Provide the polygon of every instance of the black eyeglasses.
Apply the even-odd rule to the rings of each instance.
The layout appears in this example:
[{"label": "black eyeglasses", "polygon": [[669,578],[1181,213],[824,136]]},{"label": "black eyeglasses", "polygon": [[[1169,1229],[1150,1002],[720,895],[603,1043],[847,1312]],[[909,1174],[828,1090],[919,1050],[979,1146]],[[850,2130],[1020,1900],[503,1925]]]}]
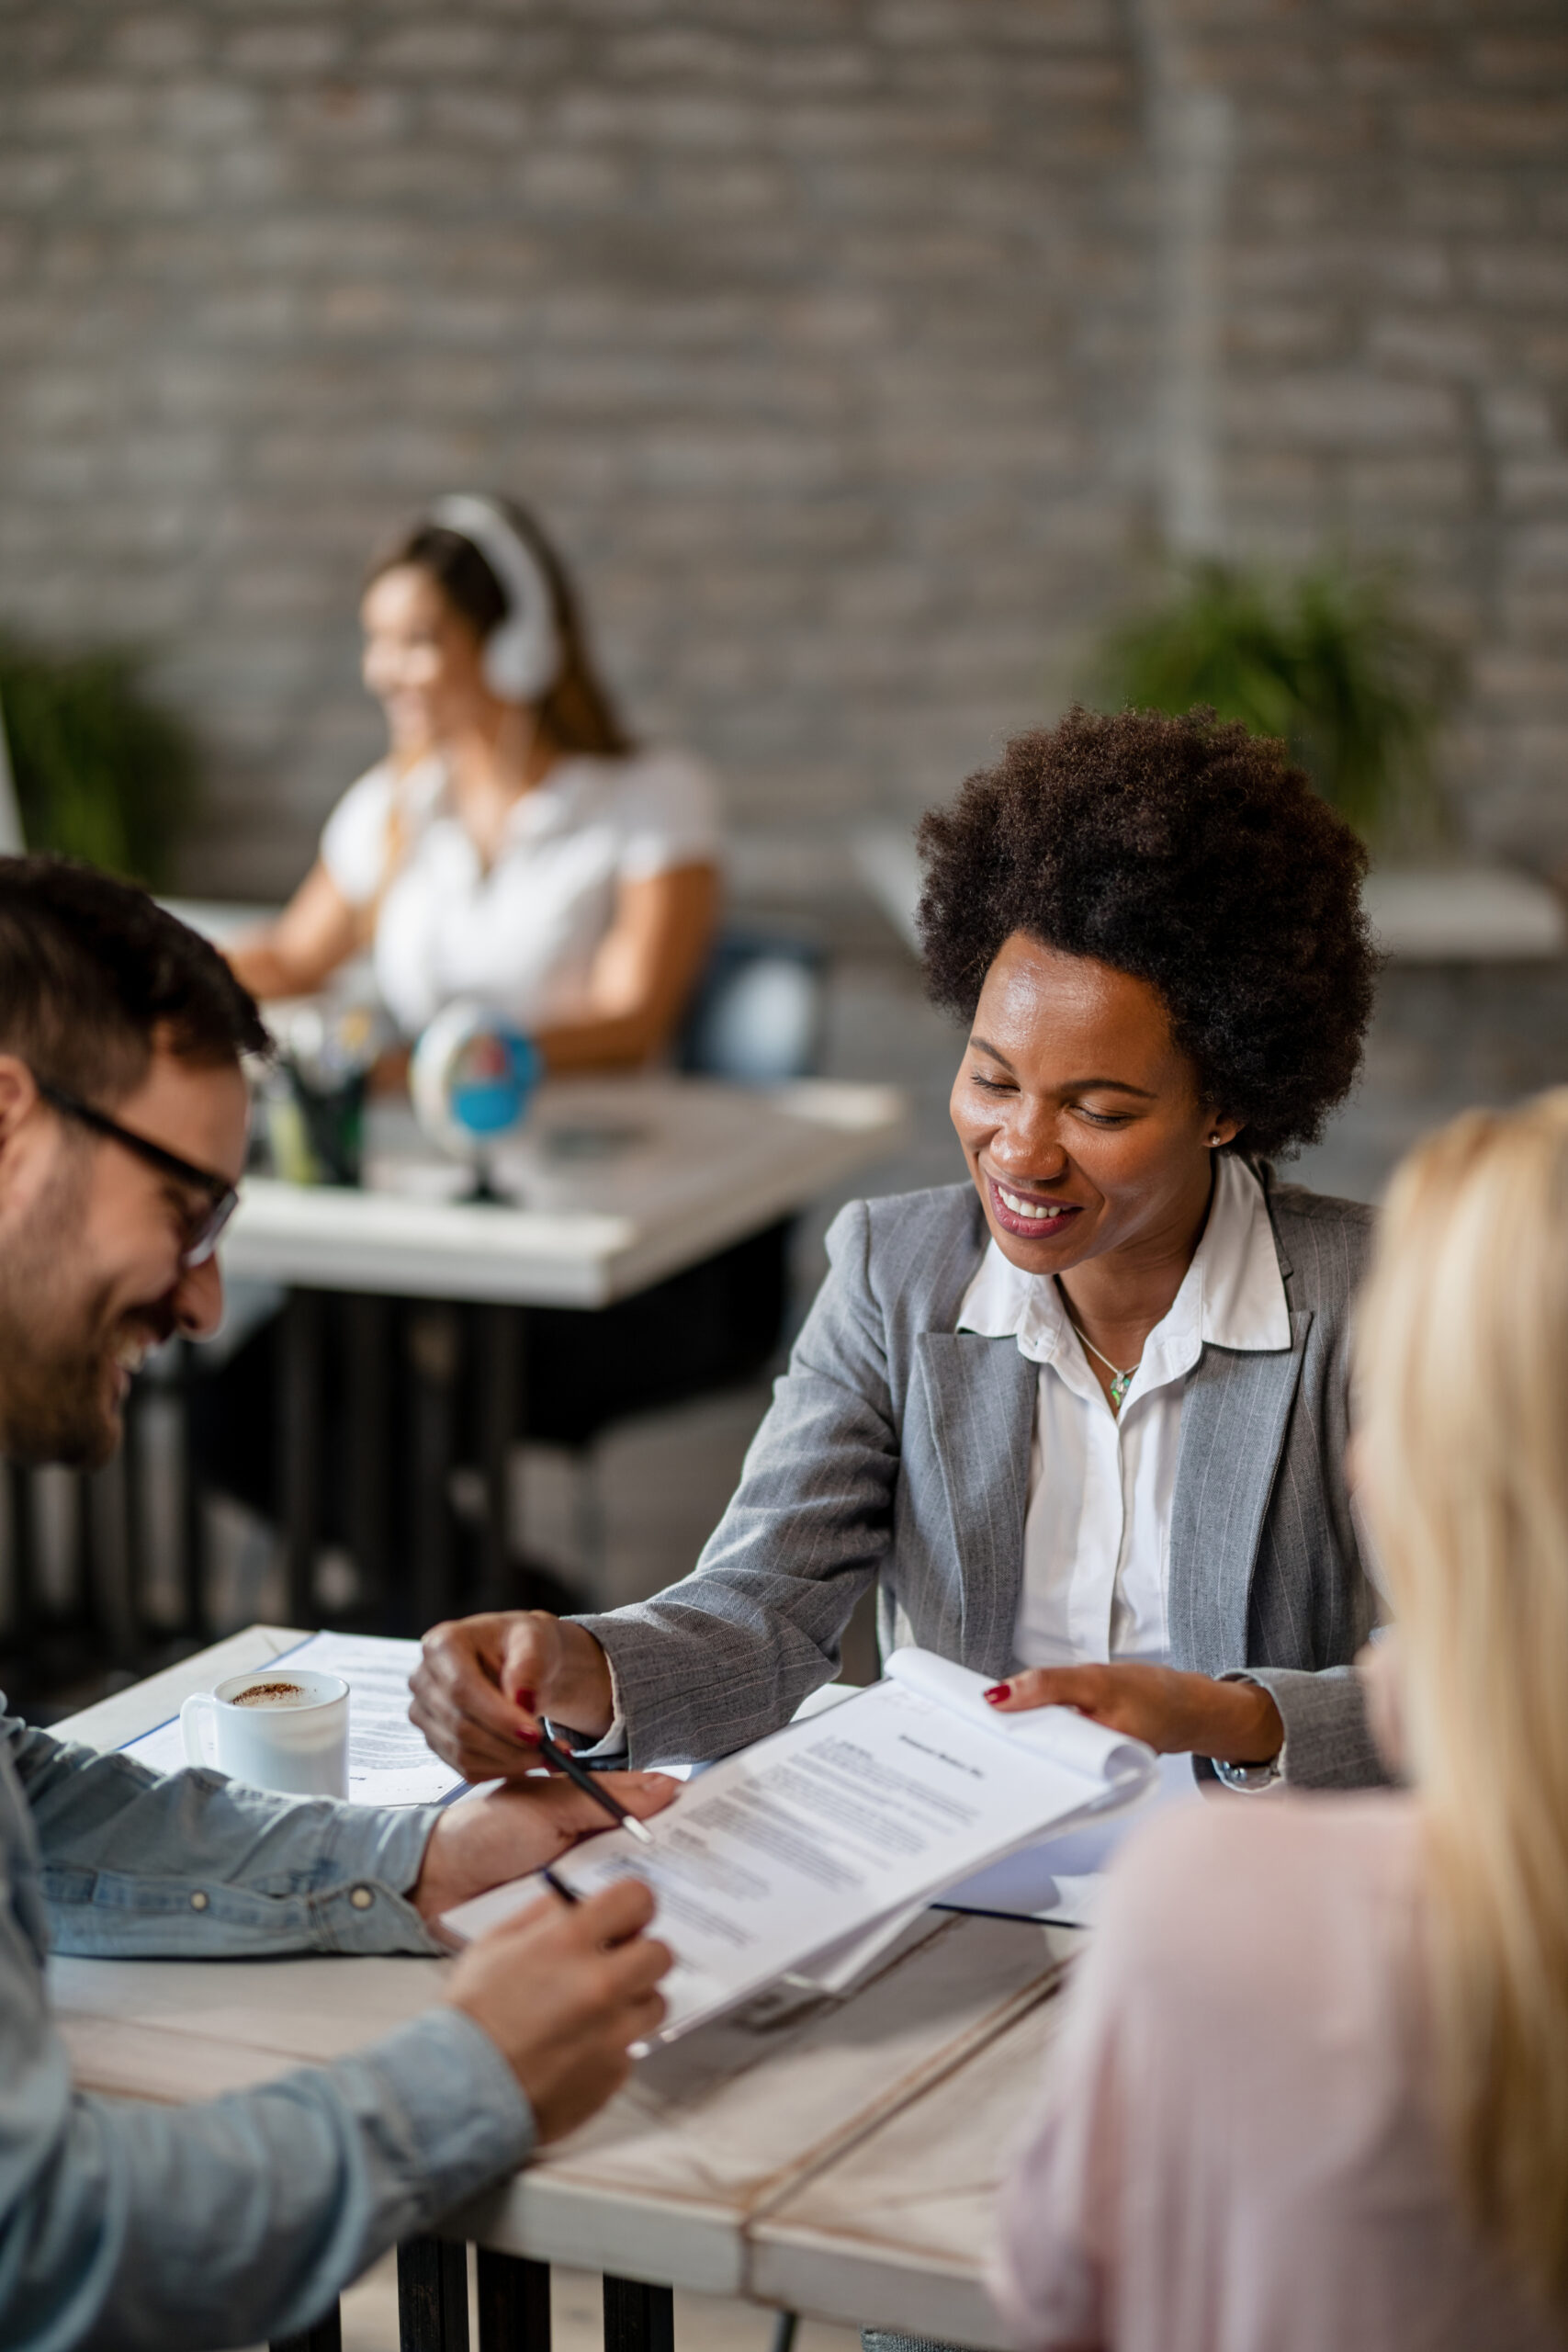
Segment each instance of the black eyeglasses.
[{"label": "black eyeglasses", "polygon": [[239,1202],[238,1189],[225,1178],[186,1159],[130,1129],[77,1097],[34,1076],[39,1095],[59,1112],[118,1144],[164,1175],[204,1194],[210,1204],[181,1255],[181,1268],[189,1271],[209,1261]]}]

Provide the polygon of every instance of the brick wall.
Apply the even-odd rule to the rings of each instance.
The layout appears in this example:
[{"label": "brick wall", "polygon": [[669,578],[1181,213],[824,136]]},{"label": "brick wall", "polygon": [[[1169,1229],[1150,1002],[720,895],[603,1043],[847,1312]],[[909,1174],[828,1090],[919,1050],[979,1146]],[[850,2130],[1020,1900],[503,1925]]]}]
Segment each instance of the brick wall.
[{"label": "brick wall", "polygon": [[1225,349],[1221,399],[1227,528],[1239,544],[1290,556],[1332,542],[1401,556],[1416,596],[1467,652],[1471,692],[1448,758],[1472,836],[1504,854],[1558,869],[1568,855],[1568,13],[1557,0],[1344,0],[1332,6],[1204,2],[1188,33],[1189,71],[1230,96],[1237,131],[1224,256]]},{"label": "brick wall", "polygon": [[[1335,536],[1405,553],[1420,596],[1473,651],[1475,689],[1450,755],[1476,832],[1538,862],[1566,855],[1568,589],[1568,70],[1560,13],[1513,0],[432,0],[34,2],[0,22],[0,614],[51,639],[137,636],[208,744],[217,797],[190,881],[254,895],[288,885],[330,801],[378,741],[355,675],[356,580],[367,548],[438,488],[496,483],[535,500],[581,575],[607,667],[642,731],[698,745],[720,766],[753,886],[830,888],[843,825],[942,794],[1005,731],[1046,711],[1101,613],[1144,577],[1162,519],[1197,512],[1186,537],[1292,554]],[[1194,92],[1223,108],[1222,139],[1195,180],[1161,128]]]}]

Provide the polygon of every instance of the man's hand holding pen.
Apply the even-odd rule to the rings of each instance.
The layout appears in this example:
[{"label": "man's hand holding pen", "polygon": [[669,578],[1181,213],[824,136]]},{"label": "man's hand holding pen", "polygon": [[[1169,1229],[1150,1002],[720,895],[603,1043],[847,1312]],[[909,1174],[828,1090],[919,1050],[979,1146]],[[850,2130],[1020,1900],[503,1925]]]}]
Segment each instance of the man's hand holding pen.
[{"label": "man's hand holding pen", "polygon": [[544,1868],[565,1854],[574,1843],[610,1826],[604,1801],[633,1816],[652,1815],[671,1802],[680,1784],[658,1773],[616,1774],[596,1778],[592,1789],[585,1792],[567,1780],[541,1778],[447,1806],[437,1816],[411,1898],[423,1918],[439,1933],[443,1914],[491,1887]]}]

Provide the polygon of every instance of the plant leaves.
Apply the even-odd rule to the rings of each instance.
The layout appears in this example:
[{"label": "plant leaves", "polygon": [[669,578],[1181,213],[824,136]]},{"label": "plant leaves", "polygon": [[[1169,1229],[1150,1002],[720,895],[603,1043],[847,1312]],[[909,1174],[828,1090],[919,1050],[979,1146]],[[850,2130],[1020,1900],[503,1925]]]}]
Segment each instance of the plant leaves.
[{"label": "plant leaves", "polygon": [[175,854],[197,805],[197,759],[186,728],[142,692],[137,656],[120,648],[63,656],[6,641],[0,643],[0,721],[5,727],[25,837],[31,849],[57,851],[158,888],[172,881]]},{"label": "plant leaves", "polygon": [[1190,567],[1159,607],[1119,625],[1106,640],[1095,683],[1097,696],[1111,705],[1183,713],[1209,705],[1220,718],[1239,719],[1255,732],[1284,740],[1324,796],[1364,835],[1374,837],[1432,801],[1430,745],[1457,684],[1452,650],[1404,610],[1393,575],[1323,565],[1280,583],[1243,568],[1210,561]]}]

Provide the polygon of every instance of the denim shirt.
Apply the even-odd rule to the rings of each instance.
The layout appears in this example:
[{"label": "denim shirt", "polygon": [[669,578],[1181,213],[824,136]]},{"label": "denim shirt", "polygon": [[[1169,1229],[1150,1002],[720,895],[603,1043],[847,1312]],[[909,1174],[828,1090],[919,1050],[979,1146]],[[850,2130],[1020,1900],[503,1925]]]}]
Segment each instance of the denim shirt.
[{"label": "denim shirt", "polygon": [[434,1954],[439,1949],[408,1900],[435,1815],[270,1797],[202,1770],[159,1775],[124,1758],[65,1745],[4,1714],[0,1701],[0,2343],[9,2351],[183,2352],[302,2334],[371,2260],[522,2161],[535,2138],[529,2106],[489,2037],[461,2012],[441,2006],[347,2060],[184,2109],[107,2100],[73,2091],[67,2052],[49,2013],[43,1973],[47,1949],[92,1957],[252,1957],[309,1952]]}]

